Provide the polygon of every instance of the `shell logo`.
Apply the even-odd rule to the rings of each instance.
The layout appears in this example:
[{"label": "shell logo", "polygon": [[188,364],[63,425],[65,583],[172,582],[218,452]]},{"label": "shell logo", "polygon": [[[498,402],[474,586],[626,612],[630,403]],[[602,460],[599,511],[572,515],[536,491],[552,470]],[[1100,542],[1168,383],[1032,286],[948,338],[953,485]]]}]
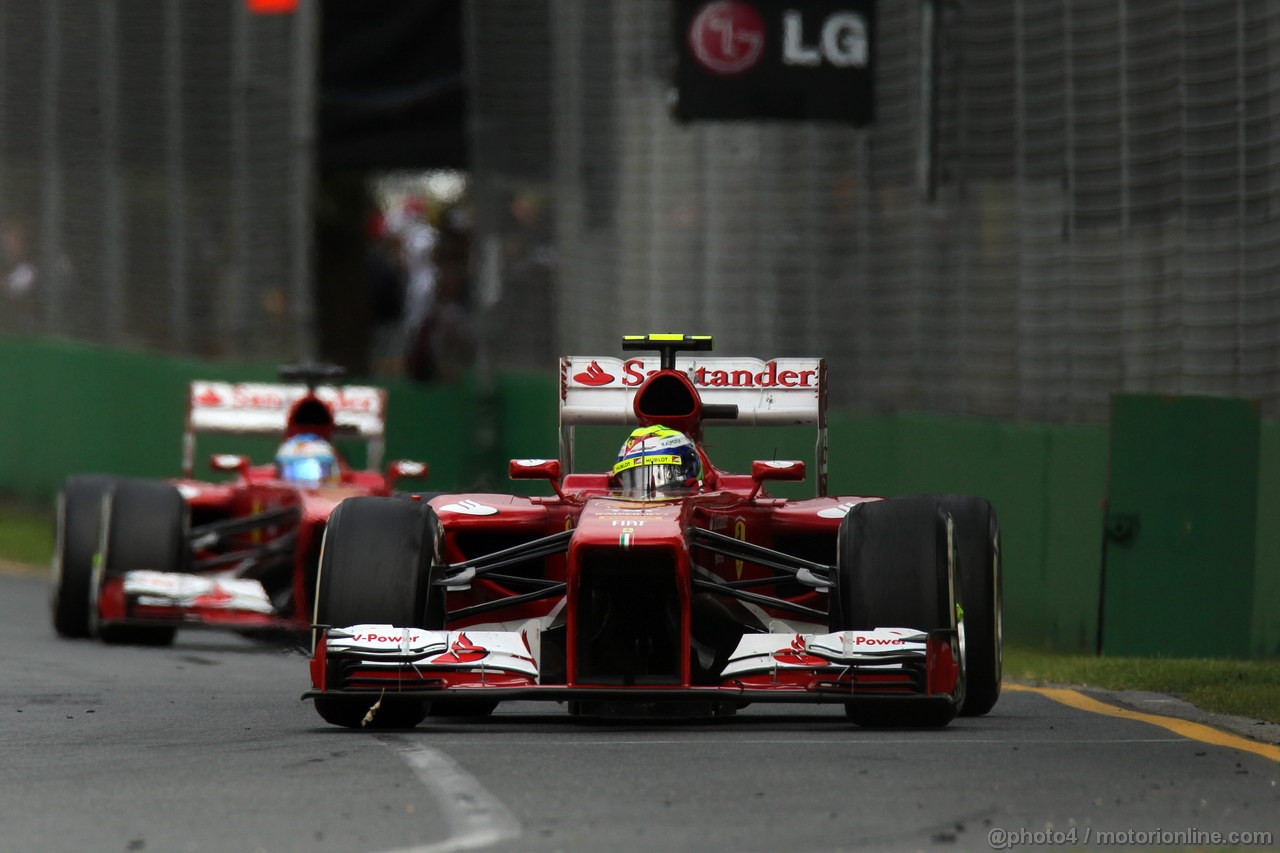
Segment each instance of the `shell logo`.
[{"label": "shell logo", "polygon": [[[740,541],[746,542],[746,527],[745,520],[740,517],[735,519],[734,530],[734,538]],[[742,576],[743,568],[744,564],[742,560],[738,559],[734,560],[735,568],[736,578],[740,580]]]}]

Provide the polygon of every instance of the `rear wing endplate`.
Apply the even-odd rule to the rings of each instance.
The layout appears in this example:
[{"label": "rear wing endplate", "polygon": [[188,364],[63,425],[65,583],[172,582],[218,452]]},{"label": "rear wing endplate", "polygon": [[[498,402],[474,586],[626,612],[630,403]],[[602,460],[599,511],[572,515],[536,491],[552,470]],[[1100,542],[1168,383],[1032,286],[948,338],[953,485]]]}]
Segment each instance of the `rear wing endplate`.
[{"label": "rear wing endplate", "polygon": [[[196,380],[190,383],[187,417],[183,448],[183,473],[190,478],[194,468],[195,436],[202,433],[214,433],[282,437],[286,428],[288,415],[294,404],[309,392],[305,384],[247,383]],[[375,386],[346,386],[319,386],[314,389],[315,395],[334,410],[335,436],[363,438],[368,444],[368,463],[370,470],[380,467],[384,448],[386,391]]]},{"label": "rear wing endplate", "polygon": [[[764,361],[754,357],[677,357],[676,369],[687,373],[705,406],[731,405],[737,407],[737,419],[706,420],[710,424],[718,426],[784,426],[811,425],[816,428],[815,467],[818,495],[827,494],[827,389],[825,360],[818,358],[780,358]],[[560,407],[561,459],[566,471],[574,471],[574,428],[579,425],[638,425],[633,406],[635,394],[645,379],[660,368],[658,356],[623,359],[612,357],[567,356],[560,359]]]}]

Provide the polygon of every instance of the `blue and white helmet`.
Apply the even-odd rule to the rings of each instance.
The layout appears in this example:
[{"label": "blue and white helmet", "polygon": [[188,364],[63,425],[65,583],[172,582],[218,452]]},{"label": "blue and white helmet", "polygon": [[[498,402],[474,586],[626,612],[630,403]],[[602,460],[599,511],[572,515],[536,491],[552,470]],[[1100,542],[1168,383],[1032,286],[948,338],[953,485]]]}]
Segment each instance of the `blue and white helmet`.
[{"label": "blue and white helmet", "polygon": [[317,435],[308,433],[293,436],[280,447],[275,460],[279,478],[290,483],[312,488],[337,481],[341,472],[336,453],[332,445]]},{"label": "blue and white helmet", "polygon": [[658,425],[634,430],[622,446],[612,471],[611,486],[635,495],[651,495],[655,493],[677,494],[697,490],[702,478],[701,458],[696,446],[684,433]]}]

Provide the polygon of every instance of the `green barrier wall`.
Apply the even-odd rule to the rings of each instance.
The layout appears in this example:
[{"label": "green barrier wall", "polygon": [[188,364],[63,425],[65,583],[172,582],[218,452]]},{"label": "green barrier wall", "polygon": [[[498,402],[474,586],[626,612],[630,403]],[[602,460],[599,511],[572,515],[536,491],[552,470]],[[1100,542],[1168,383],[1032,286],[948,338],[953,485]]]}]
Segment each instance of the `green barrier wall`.
[{"label": "green barrier wall", "polygon": [[1259,482],[1256,553],[1252,632],[1252,654],[1256,657],[1280,657],[1280,424],[1263,422],[1261,429],[1259,451]]},{"label": "green barrier wall", "polygon": [[[38,500],[51,500],[63,478],[73,473],[106,472],[145,477],[171,477],[179,475],[188,383],[197,378],[237,381],[274,381],[274,367],[217,364],[100,349],[68,343],[0,338],[0,453],[0,490]],[[416,458],[431,464],[431,478],[422,488],[455,490],[469,485],[475,466],[471,436],[475,425],[472,388],[423,388],[404,383],[388,383],[387,458]],[[197,443],[197,475],[201,475],[209,452],[245,452],[258,463],[270,459],[277,443],[271,439],[205,435]],[[364,463],[363,444],[343,441],[342,448],[358,466]]]},{"label": "green barrier wall", "polygon": [[1255,598],[1260,419],[1258,403],[1238,398],[1119,393],[1112,398],[1106,531],[1103,562],[1102,653],[1115,656],[1244,657],[1250,654]]},{"label": "green barrier wall", "polygon": [[[849,495],[955,492],[982,495],[996,506],[1002,527],[1006,576],[1006,634],[1011,641],[1051,649],[1092,653],[1096,642],[1108,439],[1106,427],[1015,424],[924,415],[850,416],[836,413],[830,427],[830,492]],[[272,380],[272,366],[236,366],[107,351],[62,342],[0,339],[0,491],[49,501],[65,475],[95,470],[164,478],[178,473],[186,387],[190,379]],[[490,386],[423,387],[407,383],[389,383],[387,458],[418,458],[431,464],[432,478],[421,488],[439,490],[482,488],[528,494],[549,494],[547,483],[513,483],[506,479],[507,459],[557,456],[557,380],[544,374],[498,376]],[[1264,424],[1261,442],[1256,596],[1253,607],[1252,650],[1258,656],[1280,655],[1280,526],[1271,521],[1280,517],[1280,424]],[[744,471],[754,458],[799,458],[812,466],[814,434],[809,429],[711,428],[706,443],[721,468]],[[579,470],[603,470],[611,464],[626,430],[619,428],[579,429]],[[274,441],[205,437],[198,459],[213,451],[247,452],[257,460],[269,458]],[[796,498],[812,494],[812,480],[803,484],[779,484],[773,492]],[[344,448],[359,462],[359,448]]]}]

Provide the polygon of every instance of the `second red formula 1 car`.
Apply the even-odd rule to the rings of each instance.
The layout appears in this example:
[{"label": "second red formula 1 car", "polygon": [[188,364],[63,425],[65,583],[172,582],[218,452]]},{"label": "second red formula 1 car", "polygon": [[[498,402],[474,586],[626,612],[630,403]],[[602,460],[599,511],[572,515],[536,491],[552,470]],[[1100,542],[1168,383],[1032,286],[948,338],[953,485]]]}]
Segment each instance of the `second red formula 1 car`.
[{"label": "second red formula 1 car", "polygon": [[[947,495],[881,498],[826,495],[825,365],[820,359],[677,358],[677,352],[710,350],[710,337],[650,335],[625,338],[623,349],[658,350],[658,358],[565,358],[561,365],[562,460],[512,459],[512,478],[548,480],[554,495],[530,498],[496,494],[451,495],[420,503],[372,497],[344,500],[330,521],[321,558],[309,696],[325,721],[344,726],[410,727],[428,714],[485,714],[503,700],[552,700],[581,715],[726,714],[752,702],[840,703],[857,723],[872,725],[944,725],[958,713],[984,715],[999,698],[1001,671],[1001,584],[998,528],[992,507],[981,498]],[[716,468],[701,441],[705,422],[729,424],[809,424],[817,427],[816,498],[791,500],[769,496],[768,482],[805,478],[803,461],[756,460],[749,475]],[[634,427],[611,470],[598,474],[571,473],[574,429],[579,423]]]},{"label": "second red formula 1 car", "polygon": [[[388,496],[396,479],[425,477],[426,465],[411,461],[392,462],[385,471],[353,471],[330,442],[343,435],[366,440],[371,470],[381,458],[386,400],[385,391],[373,387],[320,385],[342,373],[334,367],[305,366],[280,369],[282,377],[297,384],[194,382],[190,384],[182,479],[161,481],[94,475],[69,477],[59,494],[53,574],[52,611],[54,630],[66,637],[96,636],[108,642],[167,644],[182,626],[302,630],[310,626],[321,537],[334,506],[350,496]],[[236,475],[231,482],[206,482],[193,479],[195,440],[199,432],[273,436],[283,442],[273,462],[255,466],[244,455],[214,454],[209,462],[214,470]]]}]

